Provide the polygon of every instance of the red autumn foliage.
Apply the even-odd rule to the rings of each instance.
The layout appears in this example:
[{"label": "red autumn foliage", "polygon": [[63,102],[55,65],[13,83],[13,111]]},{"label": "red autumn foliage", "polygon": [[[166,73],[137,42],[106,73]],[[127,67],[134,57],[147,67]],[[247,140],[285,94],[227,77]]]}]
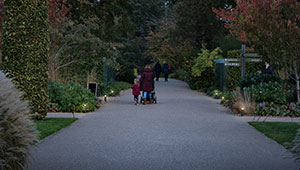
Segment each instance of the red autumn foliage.
[{"label": "red autumn foliage", "polygon": [[278,35],[283,36],[290,35],[296,33],[300,31],[298,24],[300,20],[300,2],[296,0],[237,0],[235,8],[230,7],[226,9],[213,9],[219,19],[225,22],[225,28],[229,29],[230,33],[238,36],[238,39],[244,42],[255,41],[265,39],[272,40],[274,35]]},{"label": "red autumn foliage", "polygon": [[65,17],[70,18],[71,16],[70,12],[71,6],[71,5],[66,3],[66,0],[48,0],[49,6],[49,15],[50,25],[53,26],[57,24],[60,24],[64,21],[63,20]]}]

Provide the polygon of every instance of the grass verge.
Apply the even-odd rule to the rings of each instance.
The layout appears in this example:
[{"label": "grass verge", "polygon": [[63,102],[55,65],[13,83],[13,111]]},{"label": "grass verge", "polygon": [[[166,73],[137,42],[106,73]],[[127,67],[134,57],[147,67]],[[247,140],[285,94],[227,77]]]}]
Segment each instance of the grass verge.
[{"label": "grass verge", "polygon": [[68,126],[72,123],[79,119],[77,118],[47,118],[43,120],[39,120],[35,121],[35,124],[37,129],[40,133],[39,135],[39,139],[43,139],[48,136],[52,134],[57,132],[63,128],[67,127]]},{"label": "grass verge", "polygon": [[300,129],[300,125],[298,123],[292,122],[247,122],[259,131],[268,137],[274,140],[278,143],[284,146],[283,144],[292,142],[296,135],[297,129]]}]

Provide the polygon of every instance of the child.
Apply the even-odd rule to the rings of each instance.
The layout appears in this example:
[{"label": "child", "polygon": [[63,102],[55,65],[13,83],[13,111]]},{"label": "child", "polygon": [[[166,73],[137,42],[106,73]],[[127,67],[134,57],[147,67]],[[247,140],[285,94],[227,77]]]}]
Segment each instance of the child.
[{"label": "child", "polygon": [[132,93],[134,96],[135,105],[138,105],[138,100],[140,93],[140,86],[139,81],[140,80],[136,79],[135,78],[134,83],[131,88],[132,88]]}]

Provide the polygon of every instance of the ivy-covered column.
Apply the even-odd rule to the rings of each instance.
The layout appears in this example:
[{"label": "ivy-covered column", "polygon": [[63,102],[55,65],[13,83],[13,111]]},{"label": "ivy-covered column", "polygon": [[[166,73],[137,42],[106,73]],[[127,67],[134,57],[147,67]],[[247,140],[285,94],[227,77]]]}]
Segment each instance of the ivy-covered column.
[{"label": "ivy-covered column", "polygon": [[18,89],[25,92],[23,95],[23,99],[28,100],[31,107],[32,105],[31,113],[38,119],[43,119],[47,113],[47,101],[48,69],[47,62],[48,58],[50,41],[49,36],[48,0],[4,0],[5,11],[4,11],[3,34],[3,40],[2,47],[4,60],[3,64],[4,66],[4,70],[13,81]]}]

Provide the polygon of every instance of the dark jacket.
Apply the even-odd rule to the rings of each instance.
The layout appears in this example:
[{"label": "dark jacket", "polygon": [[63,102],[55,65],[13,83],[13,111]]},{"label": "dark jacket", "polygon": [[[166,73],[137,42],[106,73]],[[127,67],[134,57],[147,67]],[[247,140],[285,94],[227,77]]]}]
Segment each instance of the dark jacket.
[{"label": "dark jacket", "polygon": [[156,74],[160,74],[162,71],[162,70],[161,66],[159,62],[158,61],[155,65],[155,68],[154,69]]},{"label": "dark jacket", "polygon": [[269,75],[273,74],[273,70],[271,66],[269,66],[269,67],[265,69],[264,74],[271,74]]},{"label": "dark jacket", "polygon": [[153,89],[153,84],[154,74],[152,70],[148,68],[147,68],[143,70],[140,80],[141,87],[142,91],[151,92]]},{"label": "dark jacket", "polygon": [[163,66],[163,72],[164,74],[168,74],[169,72],[169,67],[167,63],[164,63]]}]

